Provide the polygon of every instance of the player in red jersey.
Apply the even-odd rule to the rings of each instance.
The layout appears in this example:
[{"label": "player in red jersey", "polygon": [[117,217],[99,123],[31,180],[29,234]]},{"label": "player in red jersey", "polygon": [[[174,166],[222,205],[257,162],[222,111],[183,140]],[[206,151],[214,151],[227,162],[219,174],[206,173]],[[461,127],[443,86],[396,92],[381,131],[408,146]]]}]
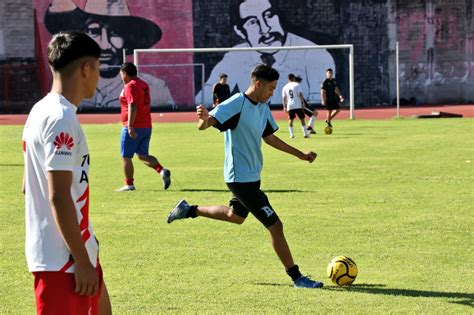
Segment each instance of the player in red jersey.
[{"label": "player in red jersey", "polygon": [[167,190],[171,183],[170,171],[162,166],[156,158],[149,154],[149,146],[152,130],[152,126],[150,110],[150,93],[148,84],[142,80],[137,75],[137,68],[133,63],[127,62],[121,66],[120,75],[124,84],[124,88],[121,93],[119,99],[121,107],[121,118],[123,126],[121,137],[121,153],[125,178],[125,185],[115,191],[131,191],[135,190],[134,181],[134,169],[132,159],[135,153],[137,154],[139,159],[147,166],[157,171],[161,176],[163,181],[164,189]]}]

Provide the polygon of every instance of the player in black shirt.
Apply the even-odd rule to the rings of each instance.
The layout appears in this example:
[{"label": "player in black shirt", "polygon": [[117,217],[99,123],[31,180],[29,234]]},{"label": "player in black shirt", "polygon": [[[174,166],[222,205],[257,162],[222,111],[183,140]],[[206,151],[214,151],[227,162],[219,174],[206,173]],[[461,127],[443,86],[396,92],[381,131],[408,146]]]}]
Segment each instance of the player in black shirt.
[{"label": "player in black shirt", "polygon": [[327,111],[327,117],[326,122],[328,126],[332,128],[331,120],[340,112],[340,108],[339,103],[344,101],[344,99],[337,84],[335,79],[333,77],[333,70],[330,68],[326,70],[326,80],[322,83],[321,88],[321,97],[322,105],[326,107]]},{"label": "player in black shirt", "polygon": [[220,79],[218,83],[214,84],[213,89],[212,87],[213,99],[213,107],[215,107],[220,103],[224,101],[230,97],[230,90],[229,85],[225,82],[227,82],[227,77],[229,77],[225,74],[224,73],[220,74]]}]

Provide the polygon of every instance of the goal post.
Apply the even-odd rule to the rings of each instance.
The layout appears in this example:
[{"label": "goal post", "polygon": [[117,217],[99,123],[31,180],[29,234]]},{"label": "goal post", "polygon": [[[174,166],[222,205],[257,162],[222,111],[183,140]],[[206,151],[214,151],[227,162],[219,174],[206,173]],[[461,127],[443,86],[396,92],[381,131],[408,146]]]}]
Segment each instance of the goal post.
[{"label": "goal post", "polygon": [[[302,50],[325,49],[348,49],[349,51],[348,61],[349,73],[349,97],[350,119],[355,119],[354,106],[354,49],[352,44],[340,44],[336,45],[326,45],[294,46],[270,47],[251,47],[205,48],[177,48],[155,49],[134,49],[133,53],[134,63],[139,70],[141,66],[139,63],[139,54],[149,54],[162,53],[166,54],[175,53],[190,53],[188,54],[203,53],[228,52],[236,52],[255,51],[262,52],[283,50],[281,51]],[[202,79],[204,81],[204,74]]]}]

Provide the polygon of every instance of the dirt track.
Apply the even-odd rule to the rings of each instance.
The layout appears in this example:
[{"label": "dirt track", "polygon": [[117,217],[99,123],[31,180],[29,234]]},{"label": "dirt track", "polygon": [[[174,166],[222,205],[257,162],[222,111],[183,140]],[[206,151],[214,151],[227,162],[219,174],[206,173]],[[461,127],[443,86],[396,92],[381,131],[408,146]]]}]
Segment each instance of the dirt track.
[{"label": "dirt track", "polygon": [[[402,107],[400,110],[400,117],[411,117],[414,115],[427,115],[433,112],[443,112],[461,114],[465,117],[474,117],[474,105],[444,105],[440,106],[430,106]],[[355,109],[355,119],[391,119],[396,117],[396,108],[393,107],[385,108],[373,108]],[[197,119],[194,112],[165,112],[163,113],[152,113],[152,118],[153,122],[193,122]],[[120,114],[80,114],[78,115],[81,123],[86,124],[93,124],[116,123],[120,122]],[[0,125],[22,125],[26,122],[27,115],[0,115]],[[272,111],[274,117],[278,120],[286,119],[286,114],[282,111]],[[349,119],[349,109],[343,109],[336,119]],[[320,110],[318,120],[324,119],[326,114],[324,110]]]}]

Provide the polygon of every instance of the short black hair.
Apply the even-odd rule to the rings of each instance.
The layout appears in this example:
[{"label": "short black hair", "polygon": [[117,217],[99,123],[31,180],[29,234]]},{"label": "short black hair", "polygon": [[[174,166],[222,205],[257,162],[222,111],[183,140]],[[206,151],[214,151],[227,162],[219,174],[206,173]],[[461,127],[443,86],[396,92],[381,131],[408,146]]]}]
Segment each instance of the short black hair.
[{"label": "short black hair", "polygon": [[125,72],[128,76],[134,77],[137,76],[137,69],[135,65],[133,63],[129,62],[126,62],[121,65],[120,70],[121,71]]},{"label": "short black hair", "polygon": [[329,68],[325,71],[328,72],[333,72],[333,69],[331,68]]},{"label": "short black hair", "polygon": [[299,76],[295,76],[295,81],[298,83],[302,82],[302,78]]},{"label": "short black hair", "polygon": [[290,81],[294,81],[296,77],[295,76],[293,73],[289,73],[291,74],[288,74],[288,78]]},{"label": "short black hair", "polygon": [[222,72],[219,76],[219,78],[227,78],[228,77],[227,74],[223,73]]},{"label": "short black hair", "polygon": [[77,32],[61,32],[53,36],[48,46],[47,55],[48,53],[48,62],[55,71],[60,70],[74,61],[83,57],[93,57],[97,59],[100,58],[101,50],[98,44],[86,34]]},{"label": "short black hair", "polygon": [[263,64],[258,64],[253,70],[251,74],[252,78],[264,80],[270,82],[274,81],[279,79],[279,72],[270,66]]}]

